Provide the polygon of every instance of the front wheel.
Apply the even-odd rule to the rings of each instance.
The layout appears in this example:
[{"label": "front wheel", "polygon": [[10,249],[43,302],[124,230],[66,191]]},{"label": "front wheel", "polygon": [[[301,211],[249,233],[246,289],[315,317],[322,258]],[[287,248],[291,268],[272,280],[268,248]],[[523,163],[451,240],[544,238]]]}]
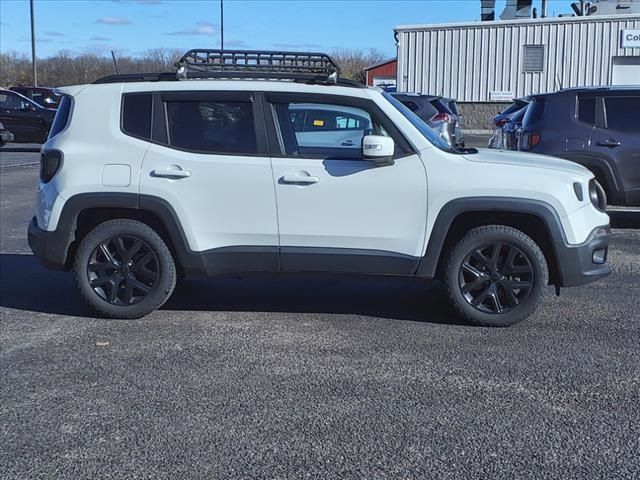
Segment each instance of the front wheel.
[{"label": "front wheel", "polygon": [[82,241],[76,253],[75,264],[76,282],[83,298],[99,313],[109,318],[140,318],[159,308],[169,297],[175,288],[176,278],[176,269],[171,253],[162,238],[149,226],[137,221],[125,219],[106,221],[94,228]]},{"label": "front wheel", "polygon": [[515,228],[499,225],[490,225],[472,229],[450,250],[446,262],[444,279],[449,301],[458,315],[474,324],[486,326],[509,326],[526,318],[534,312],[540,303],[548,282],[548,268],[544,255],[538,245],[528,236]]}]

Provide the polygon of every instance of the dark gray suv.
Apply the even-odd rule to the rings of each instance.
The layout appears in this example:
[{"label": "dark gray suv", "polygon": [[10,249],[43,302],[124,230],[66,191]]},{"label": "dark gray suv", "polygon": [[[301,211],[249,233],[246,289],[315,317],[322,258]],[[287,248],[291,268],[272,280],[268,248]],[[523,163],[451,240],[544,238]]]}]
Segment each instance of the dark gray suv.
[{"label": "dark gray suv", "polygon": [[583,165],[591,170],[605,190],[610,204],[619,205],[640,206],[640,86],[630,87],[601,87],[565,89],[555,93],[532,96],[518,138],[518,150],[562,157]]}]

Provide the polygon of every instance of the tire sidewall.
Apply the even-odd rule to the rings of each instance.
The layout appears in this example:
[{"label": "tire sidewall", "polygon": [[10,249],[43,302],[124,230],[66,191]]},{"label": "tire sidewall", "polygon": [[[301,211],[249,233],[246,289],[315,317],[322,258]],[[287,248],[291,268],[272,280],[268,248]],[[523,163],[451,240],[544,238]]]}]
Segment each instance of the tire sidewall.
[{"label": "tire sidewall", "polygon": [[[548,282],[548,269],[543,253],[531,238],[519,231],[511,228],[499,230],[485,230],[477,233],[473,232],[463,238],[454,249],[448,263],[446,271],[446,282],[450,297],[458,311],[467,319],[477,324],[491,326],[506,326],[511,325],[529,316],[536,310],[540,303]],[[486,244],[497,243],[497,242],[512,245],[520,249],[527,257],[533,269],[533,280],[532,290],[526,300],[511,311],[500,314],[491,314],[479,311],[469,304],[460,290],[459,283],[459,271],[465,257],[474,249]]]},{"label": "tire sidewall", "polygon": [[[83,239],[76,254],[75,265],[76,281],[83,297],[89,302],[92,307],[105,316],[115,318],[139,318],[159,308],[168,298],[175,287],[176,275],[175,265],[169,249],[157,233],[146,225],[136,221],[116,220],[100,224]],[[101,298],[91,287],[87,273],[87,268],[91,254],[103,240],[117,236],[124,236],[137,237],[153,250],[158,260],[159,276],[158,282],[154,290],[143,299],[135,304],[126,306],[114,305]]]}]

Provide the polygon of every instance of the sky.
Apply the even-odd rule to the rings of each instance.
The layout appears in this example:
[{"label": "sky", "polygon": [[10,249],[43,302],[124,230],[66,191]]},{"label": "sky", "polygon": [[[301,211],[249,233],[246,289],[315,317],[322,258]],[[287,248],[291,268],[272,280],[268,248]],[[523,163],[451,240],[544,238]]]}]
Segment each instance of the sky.
[{"label": "sky", "polygon": [[[398,25],[478,21],[480,17],[480,0],[224,0],[224,26],[225,48],[249,49],[330,51],[338,48],[375,49],[390,57],[395,56],[393,28]],[[108,55],[111,49],[121,55],[136,56],[149,49],[162,48],[186,50],[192,48],[220,48],[220,0],[35,0],[35,22],[38,57],[49,57],[64,49],[72,55],[87,53]],[[30,55],[29,0],[0,0],[0,53],[16,52]],[[549,15],[570,12],[570,0],[549,0]],[[496,0],[497,16],[502,10],[506,0]],[[540,0],[534,0],[534,6],[539,7]]]}]

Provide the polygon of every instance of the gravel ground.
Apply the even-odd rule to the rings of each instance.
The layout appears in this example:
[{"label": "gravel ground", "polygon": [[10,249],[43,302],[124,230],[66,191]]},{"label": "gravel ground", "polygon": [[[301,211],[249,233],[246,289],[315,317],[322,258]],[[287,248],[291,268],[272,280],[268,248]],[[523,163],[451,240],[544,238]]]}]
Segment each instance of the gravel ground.
[{"label": "gravel ground", "polygon": [[601,282],[563,291],[559,298],[549,293],[541,309],[531,319],[508,329],[477,328],[461,324],[444,308],[439,286],[408,279],[286,277],[260,276],[183,282],[165,308],[140,321],[97,320],[81,303],[70,274],[42,270],[27,249],[25,230],[32,213],[37,177],[37,154],[3,152],[0,156],[0,434],[0,477],[4,479],[209,478],[498,479],[634,479],[640,477],[640,217],[632,212],[615,212],[613,238],[610,259],[615,272]]}]

